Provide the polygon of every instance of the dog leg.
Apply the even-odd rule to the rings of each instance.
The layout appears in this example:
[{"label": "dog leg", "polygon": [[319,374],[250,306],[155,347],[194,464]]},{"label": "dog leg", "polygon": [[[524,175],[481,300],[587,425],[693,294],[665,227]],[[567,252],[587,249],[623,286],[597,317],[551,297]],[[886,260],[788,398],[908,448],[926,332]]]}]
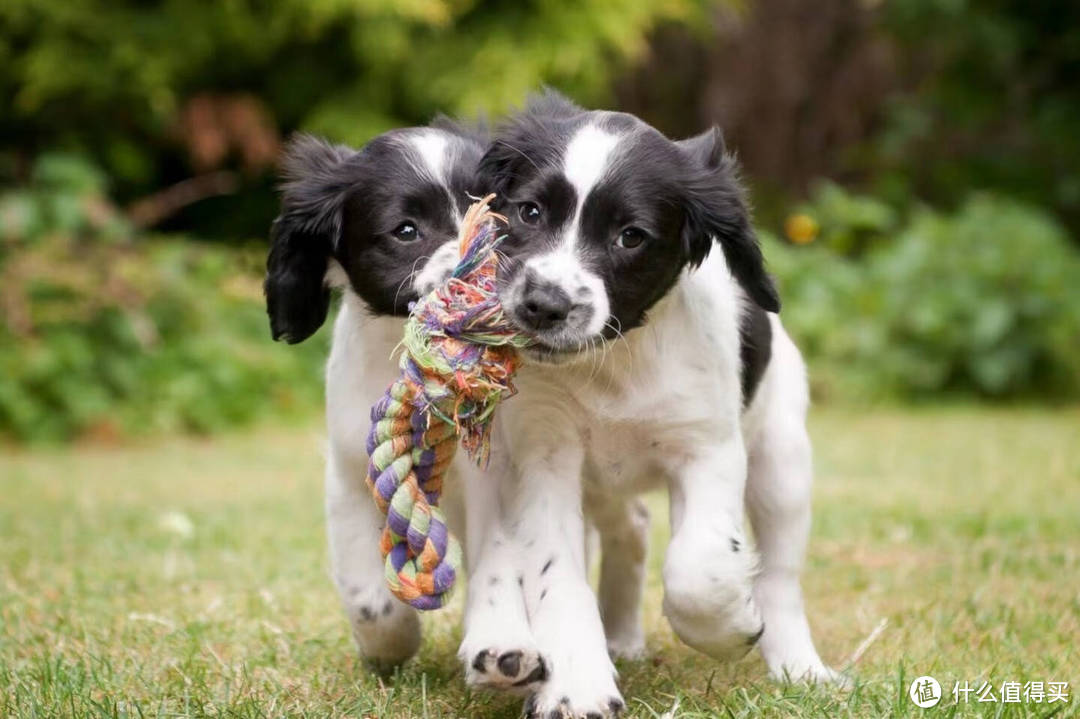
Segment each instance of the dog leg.
[{"label": "dog leg", "polygon": [[646,570],[645,563],[648,546],[650,519],[648,509],[640,498],[589,498],[590,516],[600,532],[601,558],[599,589],[599,604],[609,652],[613,658],[638,659],[645,651],[644,629],[642,622],[642,604]]},{"label": "dog leg", "polygon": [[453,470],[464,485],[468,537],[465,544],[469,574],[467,602],[465,613],[465,635],[457,653],[464,666],[467,685],[478,687],[527,694],[535,692],[547,677],[547,667],[534,642],[523,597],[516,549],[505,524],[499,500],[499,486],[508,471],[504,455],[494,456],[486,471],[477,467],[459,451]]},{"label": "dog leg", "polygon": [[765,631],[759,646],[771,673],[776,678],[786,680],[835,681],[840,676],[824,665],[814,646],[804,608],[799,578],[804,562],[811,521],[812,458],[810,442],[802,421],[782,420],[767,423],[762,434],[751,450],[747,491],[747,507],[763,567],[755,580],[754,594],[765,620]]},{"label": "dog leg", "polygon": [[581,475],[584,451],[573,435],[571,422],[543,423],[556,437],[546,437],[550,442],[522,442],[511,481],[503,483],[503,503],[520,555],[521,583],[533,635],[548,667],[548,679],[526,702],[527,717],[614,717],[626,707],[616,685],[616,672],[608,654],[596,597],[588,582],[585,560],[585,525],[582,513]]},{"label": "dog leg", "polygon": [[416,611],[393,596],[386,586],[384,576],[384,561],[379,550],[379,540],[385,520],[375,505],[363,480],[362,469],[354,462],[337,457],[332,447],[328,459],[326,482],[326,510],[333,577],[351,626],[353,635],[361,656],[376,670],[386,672],[411,657],[418,649],[421,637],[420,626]]},{"label": "dog leg", "polygon": [[761,636],[764,628],[751,590],[755,559],[743,535],[743,495],[746,467],[745,453],[738,429],[734,428],[725,439],[697,442],[699,454],[683,464],[672,477],[670,494],[672,535],[663,566],[664,613],[676,634],[690,646],[718,659],[733,660],[744,656]]}]

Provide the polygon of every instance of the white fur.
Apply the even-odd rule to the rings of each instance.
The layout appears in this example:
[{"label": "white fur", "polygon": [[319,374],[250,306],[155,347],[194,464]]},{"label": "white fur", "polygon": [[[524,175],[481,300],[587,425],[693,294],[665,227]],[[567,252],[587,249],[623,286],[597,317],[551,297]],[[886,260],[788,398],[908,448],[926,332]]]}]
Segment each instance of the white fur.
[{"label": "white fur", "polygon": [[433,290],[445,279],[458,263],[460,256],[459,244],[455,239],[446,242],[433,253],[415,273],[413,281],[414,287],[420,296],[425,295]]},{"label": "white fur", "polygon": [[810,441],[806,428],[806,417],[809,401],[805,367],[797,348],[783,329],[778,317],[772,316],[772,358],[754,402],[744,417],[744,434],[747,438],[749,461],[746,505],[760,555],[761,566],[754,583],[754,593],[767,627],[758,645],[772,674],[780,679],[805,679],[813,681],[843,681],[842,677],[822,663],[814,646],[805,612],[799,578],[803,567],[811,522],[812,459]]},{"label": "white fur", "polygon": [[[598,589],[598,598],[608,652],[614,658],[638,659],[645,653],[645,645],[641,603],[646,575],[646,559],[650,528],[649,512],[643,501],[638,497],[614,498],[609,496],[602,499],[590,496],[587,489],[585,499],[589,519],[598,529],[601,547],[601,579]],[[598,484],[597,480],[586,477],[586,487]]]},{"label": "white fur", "polygon": [[422,173],[428,175],[435,183],[447,185],[446,168],[449,159],[447,155],[448,140],[442,133],[431,130],[421,130],[409,134],[407,139],[419,155],[422,164],[416,168]]},{"label": "white fur", "polygon": [[434,183],[443,186],[454,210],[455,219],[459,224],[463,219],[462,201],[450,191],[448,169],[456,159],[453,146],[444,133],[430,129],[411,131],[407,136],[407,141],[419,156],[420,161],[414,168],[421,174],[426,174]]},{"label": "white fur", "polygon": [[389,360],[401,334],[401,319],[369,316],[356,294],[347,288],[334,327],[334,338],[326,373],[327,419],[329,442],[326,475],[326,507],[332,572],[361,654],[374,664],[387,668],[413,655],[421,642],[417,614],[390,594],[383,579],[383,561],[378,548],[384,518],[375,506],[365,482],[368,461],[364,444],[370,424],[369,409],[396,377],[395,365]]},{"label": "white fur", "polygon": [[619,136],[592,124],[588,124],[577,131],[567,146],[563,160],[563,174],[575,190],[577,202],[575,211],[570,221],[570,226],[564,237],[564,247],[569,251],[573,251],[578,235],[577,229],[585,201],[592,189],[602,178],[608,167],[612,155],[619,141]]}]

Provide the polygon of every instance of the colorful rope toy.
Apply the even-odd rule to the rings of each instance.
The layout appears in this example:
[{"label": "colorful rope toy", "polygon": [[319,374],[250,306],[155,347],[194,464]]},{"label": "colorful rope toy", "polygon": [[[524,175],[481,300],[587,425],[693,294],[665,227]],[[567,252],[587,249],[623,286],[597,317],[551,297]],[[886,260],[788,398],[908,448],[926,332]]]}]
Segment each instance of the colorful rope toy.
[{"label": "colorful rope toy", "polygon": [[497,247],[505,235],[498,235],[497,224],[506,220],[489,210],[490,195],[470,206],[459,238],[461,258],[448,281],[411,306],[404,333],[401,374],[371,411],[372,426],[367,443],[369,462],[367,482],[381,511],[388,517],[379,545],[386,561],[385,577],[392,594],[419,610],[437,609],[446,603],[461,565],[461,545],[449,532],[438,504],[444,475],[455,453],[458,437],[471,458],[484,465],[489,457],[491,418],[498,403],[515,392],[511,380],[519,362],[517,349],[530,341],[507,320],[496,293]]}]

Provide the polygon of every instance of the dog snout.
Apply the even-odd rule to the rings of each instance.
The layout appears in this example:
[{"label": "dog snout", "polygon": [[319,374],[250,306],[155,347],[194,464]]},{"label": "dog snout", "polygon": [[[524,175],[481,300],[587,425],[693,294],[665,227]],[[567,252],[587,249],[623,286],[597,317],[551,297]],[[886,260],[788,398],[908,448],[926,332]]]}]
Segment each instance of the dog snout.
[{"label": "dog snout", "polygon": [[530,329],[539,331],[552,329],[566,321],[572,307],[572,300],[567,292],[555,284],[538,277],[535,273],[530,272],[526,275],[524,290],[515,310],[517,316],[520,322]]}]

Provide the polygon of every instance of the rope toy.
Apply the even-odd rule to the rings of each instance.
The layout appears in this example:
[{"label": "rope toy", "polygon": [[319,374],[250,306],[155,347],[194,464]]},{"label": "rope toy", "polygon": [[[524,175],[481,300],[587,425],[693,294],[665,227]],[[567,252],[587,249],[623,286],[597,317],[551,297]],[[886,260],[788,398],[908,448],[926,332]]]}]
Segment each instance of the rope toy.
[{"label": "rope toy", "polygon": [[388,519],[379,544],[385,560],[385,580],[394,596],[420,610],[438,609],[447,602],[462,561],[460,543],[449,532],[438,504],[445,474],[456,451],[458,436],[470,457],[483,466],[489,458],[491,422],[498,403],[515,392],[511,380],[519,364],[518,349],[530,341],[513,326],[504,314],[496,292],[497,247],[505,235],[498,235],[497,224],[506,220],[489,209],[490,195],[470,206],[460,234],[460,262],[443,285],[411,305],[405,329],[400,364],[401,374],[371,410],[372,425],[367,444],[369,459],[367,482],[377,505]]}]

